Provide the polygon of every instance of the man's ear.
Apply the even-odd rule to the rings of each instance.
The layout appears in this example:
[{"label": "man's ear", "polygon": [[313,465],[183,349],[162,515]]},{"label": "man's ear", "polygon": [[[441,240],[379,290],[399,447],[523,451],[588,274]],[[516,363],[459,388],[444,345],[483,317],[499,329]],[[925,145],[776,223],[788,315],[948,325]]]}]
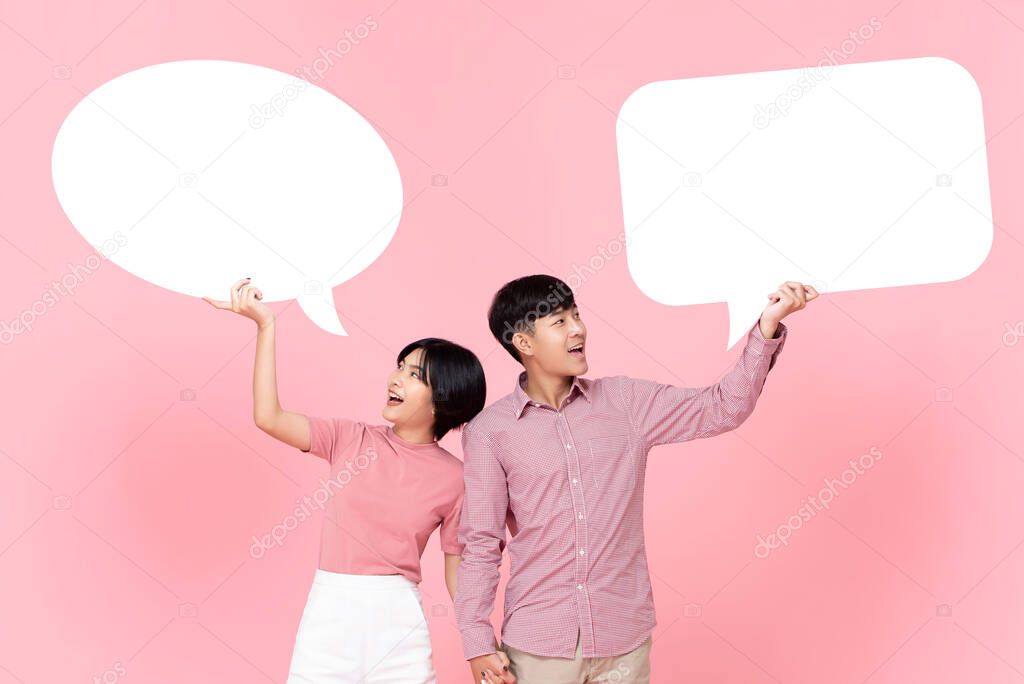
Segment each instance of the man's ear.
[{"label": "man's ear", "polygon": [[512,345],[522,357],[532,356],[534,352],[533,345],[533,339],[530,334],[522,332],[516,332],[512,338]]}]

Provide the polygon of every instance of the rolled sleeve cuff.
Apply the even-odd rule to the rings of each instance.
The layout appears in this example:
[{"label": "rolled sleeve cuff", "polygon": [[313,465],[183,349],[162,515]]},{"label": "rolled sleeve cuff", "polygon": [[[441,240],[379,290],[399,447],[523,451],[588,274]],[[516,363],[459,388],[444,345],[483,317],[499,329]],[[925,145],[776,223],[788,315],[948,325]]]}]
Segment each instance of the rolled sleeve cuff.
[{"label": "rolled sleeve cuff", "polygon": [[462,636],[464,655],[467,661],[479,656],[492,654],[497,652],[497,646],[493,630],[489,627],[461,632]]},{"label": "rolled sleeve cuff", "polygon": [[775,336],[770,339],[766,339],[760,329],[760,319],[753,326],[750,332],[748,343],[752,348],[762,353],[766,352],[770,353],[774,351],[783,344],[788,332],[787,326],[780,321],[777,325]]}]

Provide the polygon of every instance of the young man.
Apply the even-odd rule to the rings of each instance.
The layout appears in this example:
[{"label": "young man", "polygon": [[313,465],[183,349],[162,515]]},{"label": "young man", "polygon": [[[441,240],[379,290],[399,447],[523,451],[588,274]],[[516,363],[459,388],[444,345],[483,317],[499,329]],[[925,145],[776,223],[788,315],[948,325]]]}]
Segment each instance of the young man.
[{"label": "young man", "polygon": [[[719,383],[701,388],[685,388],[621,376],[586,380],[586,330],[568,285],[553,276],[533,275],[507,283],[496,295],[488,315],[491,332],[524,368],[512,393],[487,407],[463,429],[465,495],[457,539],[465,546],[457,577],[456,616],[474,683],[552,684],[615,681],[625,684],[649,682],[649,657],[655,613],[643,537],[643,487],[647,454],[652,446],[713,436],[736,428],[751,414],[766,378],[784,344],[787,330],[780,320],[819,295],[812,287],[793,281],[781,285],[749,334],[739,362]],[[496,645],[491,620],[507,526],[513,538],[507,542],[510,563],[500,647]],[[498,649],[506,654],[511,664],[505,668]]]}]

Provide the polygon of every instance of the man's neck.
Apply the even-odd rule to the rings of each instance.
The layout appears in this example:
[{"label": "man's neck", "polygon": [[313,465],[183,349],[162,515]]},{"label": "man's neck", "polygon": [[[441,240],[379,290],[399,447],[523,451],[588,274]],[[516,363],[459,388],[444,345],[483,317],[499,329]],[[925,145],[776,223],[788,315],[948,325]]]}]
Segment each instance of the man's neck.
[{"label": "man's neck", "polygon": [[546,404],[557,409],[568,395],[572,387],[573,376],[556,376],[544,373],[536,368],[528,369],[525,393],[534,401]]}]

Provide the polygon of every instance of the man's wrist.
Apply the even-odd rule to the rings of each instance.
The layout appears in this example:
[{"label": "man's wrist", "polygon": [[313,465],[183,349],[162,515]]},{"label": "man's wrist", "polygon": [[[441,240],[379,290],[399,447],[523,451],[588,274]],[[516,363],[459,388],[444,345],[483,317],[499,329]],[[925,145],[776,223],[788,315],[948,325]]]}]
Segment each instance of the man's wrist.
[{"label": "man's wrist", "polygon": [[780,322],[772,319],[761,317],[758,324],[762,336],[767,340],[775,338],[778,332],[778,329]]}]

